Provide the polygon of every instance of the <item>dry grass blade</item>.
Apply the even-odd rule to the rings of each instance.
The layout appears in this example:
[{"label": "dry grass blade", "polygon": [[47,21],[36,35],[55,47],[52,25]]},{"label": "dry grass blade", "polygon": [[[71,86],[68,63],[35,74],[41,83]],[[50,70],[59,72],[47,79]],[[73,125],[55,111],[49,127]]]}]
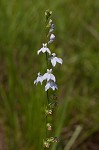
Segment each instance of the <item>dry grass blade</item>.
[{"label": "dry grass blade", "polygon": [[82,125],[81,127],[80,125],[76,127],[76,129],[68,143],[66,145],[64,149],[65,150],[70,150],[75,142],[77,138],[81,132],[82,130]]}]

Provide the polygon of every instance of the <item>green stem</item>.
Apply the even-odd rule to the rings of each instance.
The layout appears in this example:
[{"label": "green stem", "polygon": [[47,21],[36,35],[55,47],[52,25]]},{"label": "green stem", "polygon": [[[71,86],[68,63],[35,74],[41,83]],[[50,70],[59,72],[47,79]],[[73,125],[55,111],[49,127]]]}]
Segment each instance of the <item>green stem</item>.
[{"label": "green stem", "polygon": [[[49,65],[48,62],[48,55],[46,51],[46,64],[47,70]],[[48,106],[49,102],[49,95],[47,90],[46,94],[47,92],[47,99],[46,106]],[[45,38],[47,38],[47,27],[45,30]],[[45,28],[48,22],[48,19],[46,17],[45,26]],[[46,125],[46,139],[48,136],[47,127]],[[46,121],[45,122],[47,126],[47,119],[48,120],[46,115]],[[46,43],[47,43],[47,42],[46,41]]]},{"label": "green stem", "polygon": [[47,69],[48,67],[48,56],[46,51],[46,59]]},{"label": "green stem", "polygon": [[[49,96],[48,89],[46,93],[47,93],[47,101],[46,106],[48,106],[49,102]],[[48,67],[48,56],[46,51],[46,59],[47,69]],[[47,125],[46,128],[46,139],[48,136],[47,129]],[[47,124],[47,115],[46,117],[46,126]]]},{"label": "green stem", "polygon": [[[45,120],[46,132],[46,139],[47,139],[49,135],[48,134],[47,126],[48,120],[47,114],[45,119],[47,120]],[[46,96],[47,96],[46,107],[48,107],[50,101],[49,96],[49,91],[47,89]],[[46,64],[47,70],[49,68],[48,57],[47,51],[46,53]],[[47,32],[48,34],[47,27],[45,30],[45,39],[48,38]],[[48,21],[49,18],[46,18],[45,25],[46,28]],[[47,39],[46,42],[47,44]]]},{"label": "green stem", "polygon": [[47,106],[49,103],[49,92],[47,90],[47,102],[48,100]]}]

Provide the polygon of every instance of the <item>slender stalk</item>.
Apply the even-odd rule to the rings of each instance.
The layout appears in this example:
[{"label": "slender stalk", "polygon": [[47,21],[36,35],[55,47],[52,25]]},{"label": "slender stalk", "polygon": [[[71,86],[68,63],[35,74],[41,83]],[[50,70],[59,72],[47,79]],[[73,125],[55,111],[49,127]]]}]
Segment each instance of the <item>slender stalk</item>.
[{"label": "slender stalk", "polygon": [[49,92],[47,90],[47,101],[48,101],[47,105],[48,105],[50,101],[49,100]]},{"label": "slender stalk", "polygon": [[[48,64],[48,56],[46,51],[46,61],[47,69],[49,65]],[[47,89],[47,103],[48,101],[47,106],[49,103],[49,93]]]},{"label": "slender stalk", "polygon": [[48,67],[48,55],[46,51],[46,59],[47,69]]},{"label": "slender stalk", "polygon": [[[47,121],[48,119],[46,114],[46,119],[45,123],[46,129],[46,140],[48,137],[47,124]],[[49,96],[48,89],[46,93],[47,97],[46,106],[48,106],[49,102]],[[46,66],[48,69],[48,55],[46,51]],[[46,36],[45,40],[47,37],[47,30],[45,30],[45,38]],[[46,17],[46,22],[45,27],[47,25],[47,21],[48,21]]]},{"label": "slender stalk", "polygon": [[[46,106],[48,106],[49,102],[49,94],[48,89],[46,93],[47,95],[47,101]],[[47,69],[48,67],[48,56],[46,51],[46,59]],[[47,126],[46,127],[46,139],[48,137],[47,128]],[[46,114],[46,122],[45,120],[46,124],[47,125],[47,119],[48,121],[47,116]]]}]

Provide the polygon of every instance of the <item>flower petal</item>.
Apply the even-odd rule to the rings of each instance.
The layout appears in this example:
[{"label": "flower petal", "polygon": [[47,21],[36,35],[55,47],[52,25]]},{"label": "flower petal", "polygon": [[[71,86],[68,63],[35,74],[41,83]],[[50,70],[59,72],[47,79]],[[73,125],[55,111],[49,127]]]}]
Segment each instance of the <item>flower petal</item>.
[{"label": "flower petal", "polygon": [[37,51],[38,56],[41,51],[41,49]]},{"label": "flower petal", "polygon": [[37,80],[36,81],[35,79],[34,84],[37,84]]},{"label": "flower petal", "polygon": [[48,75],[48,73],[45,73],[43,76],[43,80],[46,80]]},{"label": "flower petal", "polygon": [[50,85],[48,81],[47,84],[45,86],[45,91],[47,91],[50,87]]},{"label": "flower petal", "polygon": [[54,75],[52,74],[50,74],[50,79],[54,81],[55,83],[56,80]]},{"label": "flower petal", "polygon": [[51,52],[47,47],[46,49],[48,50],[46,50],[49,54],[50,56]]},{"label": "flower petal", "polygon": [[53,58],[52,57],[51,62],[53,66],[54,68],[56,64],[56,60]]},{"label": "flower petal", "polygon": [[51,87],[53,90],[58,89],[58,88],[55,82],[51,82]]},{"label": "flower petal", "polygon": [[63,63],[63,60],[60,58],[55,57],[56,61],[61,64]]},{"label": "flower petal", "polygon": [[45,86],[45,91],[46,91],[51,88],[53,90],[58,89],[57,84],[56,86],[55,82],[51,81],[48,81]]}]

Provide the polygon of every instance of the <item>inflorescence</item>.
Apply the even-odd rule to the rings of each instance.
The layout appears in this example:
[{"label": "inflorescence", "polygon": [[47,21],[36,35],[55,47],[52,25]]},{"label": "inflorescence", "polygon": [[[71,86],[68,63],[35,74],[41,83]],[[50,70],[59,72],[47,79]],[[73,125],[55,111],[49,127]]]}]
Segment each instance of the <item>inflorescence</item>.
[{"label": "inflorescence", "polygon": [[[34,82],[35,85],[36,83],[36,85],[40,82],[42,86],[42,82],[45,81],[46,81],[45,88],[46,93],[47,91],[47,99],[49,99],[50,99],[48,93],[49,89],[52,89],[53,91],[58,89],[58,87],[56,83],[56,79],[52,72],[53,72],[52,68],[49,69],[48,67],[49,67],[48,63],[50,60],[50,65],[51,63],[52,67],[55,67],[57,63],[62,64],[63,62],[63,60],[62,59],[57,57],[55,53],[51,53],[51,50],[47,47],[54,42],[55,38],[54,31],[55,27],[55,23],[54,25],[52,19],[50,19],[51,15],[52,15],[52,11],[46,10],[45,14],[46,20],[46,27],[48,31],[47,35],[46,33],[46,38],[50,38],[49,39],[46,43],[43,43],[41,48],[37,51],[37,55],[41,54],[39,53],[44,53],[46,54],[47,68],[47,72],[44,74],[42,75],[39,71],[37,78]],[[44,149],[45,148],[49,149],[51,144],[51,143],[55,142],[59,142],[58,141],[57,137],[49,137],[51,138],[46,137],[46,138],[43,142]],[[48,101],[48,106],[46,106],[45,110],[45,114],[46,116],[54,114],[53,113],[53,109],[55,105],[56,107],[56,102],[49,102],[49,100]],[[53,129],[52,124],[48,122],[47,123],[47,118],[46,121],[46,130],[48,131],[52,131]],[[53,96],[54,98],[54,95]]]}]

